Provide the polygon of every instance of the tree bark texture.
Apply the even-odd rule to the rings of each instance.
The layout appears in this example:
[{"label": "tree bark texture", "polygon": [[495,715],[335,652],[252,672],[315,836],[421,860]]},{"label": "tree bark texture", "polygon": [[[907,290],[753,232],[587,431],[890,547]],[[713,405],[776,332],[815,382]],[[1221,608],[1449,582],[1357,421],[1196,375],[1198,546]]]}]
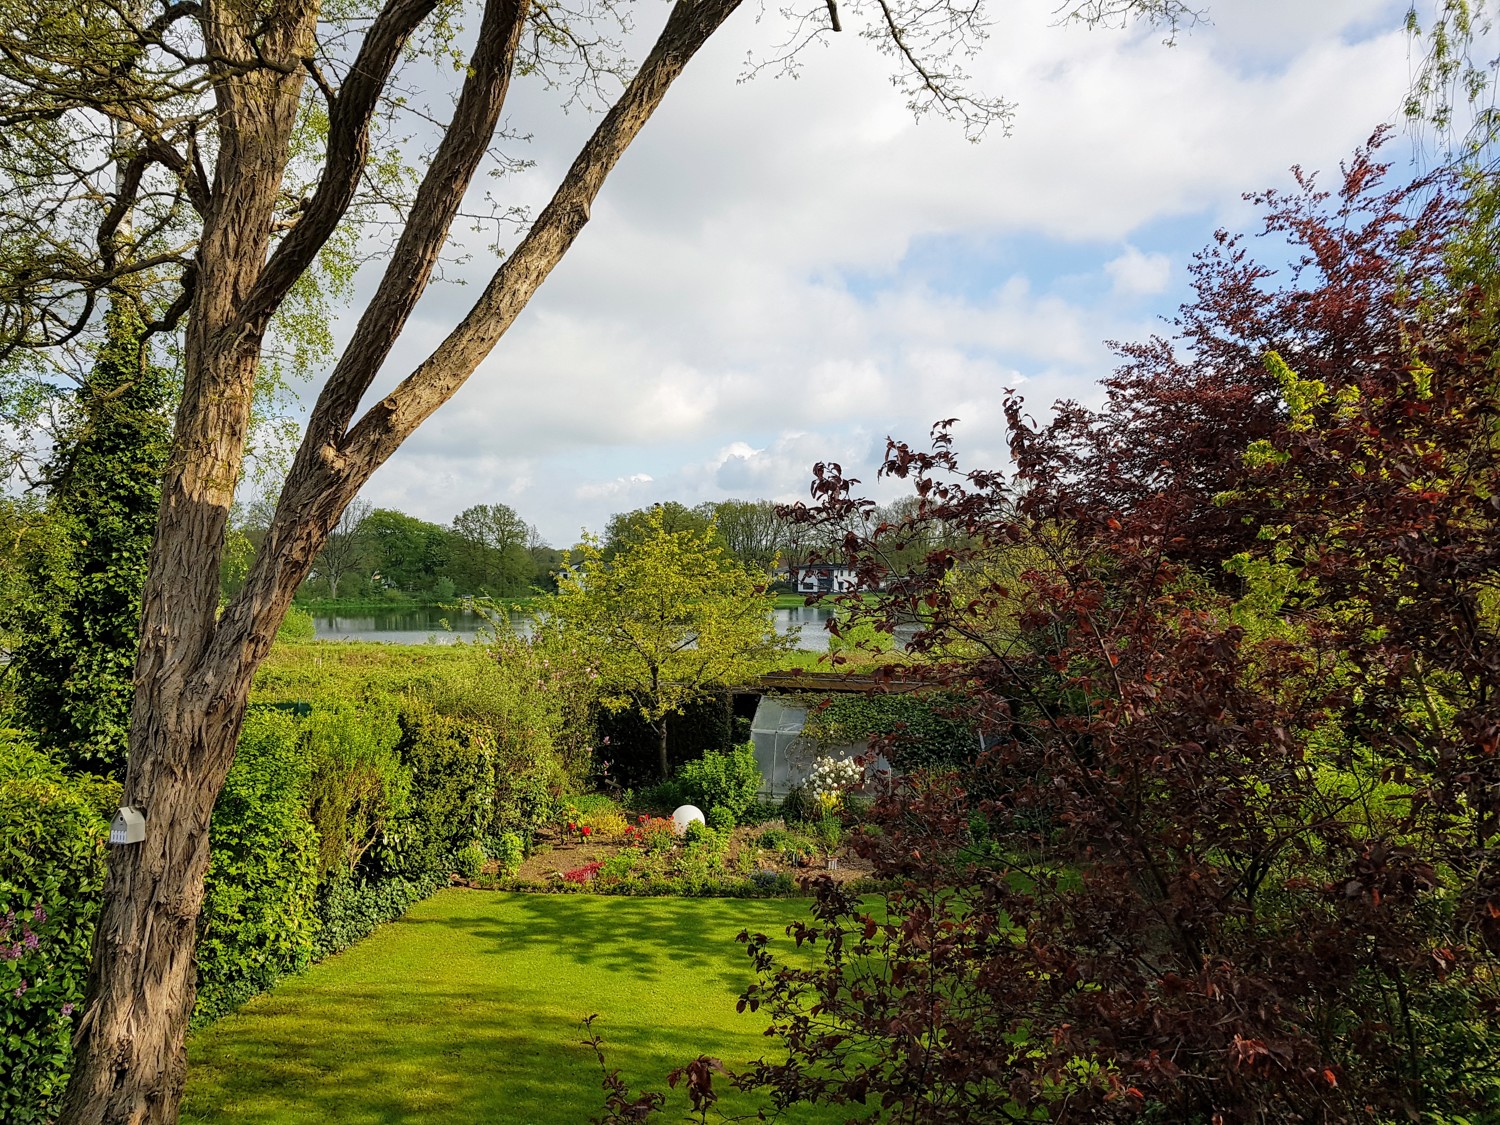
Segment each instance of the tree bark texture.
[{"label": "tree bark texture", "polygon": [[428,281],[462,197],[493,136],[526,22],[528,0],[487,0],[468,79],[382,284],[319,398],[268,532],[240,594],[218,614],[218,575],[231,502],[243,463],[254,381],[266,323],[346,208],[365,156],[369,117],[407,38],[434,5],[434,0],[390,0],[371,24],[357,60],[331,111],[325,175],[300,226],[272,249],[272,230],[319,8],[301,0],[206,0],[199,12],[219,111],[219,152],[199,246],[196,289],[184,332],[184,384],[145,589],[124,801],[147,811],[146,842],[112,849],[87,1003],[75,1042],[74,1068],[60,1121],[66,1125],[173,1125],[186,1076],[184,1039],[195,996],[194,946],[209,855],[209,819],[233,758],[253,676],[301,583],[346,505],[399,444],[473,373],[576,238],[606,177],[689,60],[741,0],[679,0],[637,75],[602,121],[519,247],[499,268],[473,309],[423,364],[352,427],[353,414]]},{"label": "tree bark texture", "polygon": [[[175,1121],[186,1071],[183,1041],[195,994],[194,947],[208,857],[208,827],[213,805],[227,773],[247,700],[248,682],[204,663],[218,604],[218,563],[243,454],[260,339],[237,324],[236,307],[253,284],[265,259],[303,78],[299,60],[311,41],[316,8],[289,2],[270,9],[261,28],[252,30],[235,5],[205,7],[206,47],[218,58],[215,94],[221,122],[219,168],[213,202],[202,231],[197,292],[184,343],[185,379],[144,594],[124,800],[147,811],[147,841],[113,850],[95,942],[87,1009],[80,1026],[63,1120],[129,1124]],[[282,68],[252,67],[258,52]]]}]

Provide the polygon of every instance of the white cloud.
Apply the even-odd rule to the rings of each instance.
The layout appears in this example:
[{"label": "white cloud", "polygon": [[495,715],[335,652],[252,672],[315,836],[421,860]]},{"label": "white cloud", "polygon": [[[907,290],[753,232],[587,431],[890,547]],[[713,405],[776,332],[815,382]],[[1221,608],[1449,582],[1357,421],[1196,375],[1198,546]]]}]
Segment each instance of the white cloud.
[{"label": "white cloud", "polygon": [[1115,293],[1125,296],[1139,296],[1159,294],[1168,288],[1171,277],[1171,262],[1167,255],[1158,252],[1144,253],[1135,247],[1127,245],[1124,252],[1104,265],[1104,270],[1110,276]]},{"label": "white cloud", "polygon": [[[1398,107],[1408,71],[1398,3],[1218,0],[1214,24],[1165,49],[1154,31],[1114,32],[1051,27],[1054,0],[1024,0],[1003,9],[1003,25],[974,67],[979,82],[1018,101],[1015,135],[968,145],[956,128],[934,120],[915,125],[885,81],[885,61],[850,33],[811,53],[801,80],[735,83],[745,51],[772,41],[775,29],[742,13],[697,58],[607,184],[578,243],[478,373],[373,480],[365,495],[433,519],[501,495],[557,542],[620,508],[672,497],[688,502],[731,494],[804,497],[812,460],[842,458],[870,478],[886,435],[921,439],[933,419],[958,415],[965,459],[1005,457],[1000,400],[1022,384],[1035,409],[1060,396],[1089,400],[1114,361],[1101,340],[1144,337],[1181,293],[1181,265],[1220,225],[1243,226],[1254,218],[1240,193],[1287,182],[1289,164],[1331,169]],[[512,109],[518,127],[536,132],[537,174],[516,182],[519,195],[537,204],[591,122],[545,110],[540,92],[527,86]],[[375,391],[388,386],[455,324],[475,289],[435,286]],[[495,266],[479,248],[457,275],[479,279]]]},{"label": "white cloud", "polygon": [[607,481],[580,485],[575,489],[575,495],[581,500],[612,499],[627,497],[640,491],[640,486],[652,483],[654,478],[648,474],[637,473],[630,476]]}]

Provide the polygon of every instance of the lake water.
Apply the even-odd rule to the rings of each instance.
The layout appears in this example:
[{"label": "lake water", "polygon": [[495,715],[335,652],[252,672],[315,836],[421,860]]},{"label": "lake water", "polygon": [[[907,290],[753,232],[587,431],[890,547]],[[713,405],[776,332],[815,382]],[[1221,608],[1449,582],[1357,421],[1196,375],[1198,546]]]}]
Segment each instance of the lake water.
[{"label": "lake water", "polygon": [[[487,618],[471,610],[431,608],[407,608],[364,615],[338,616],[319,616],[315,618],[316,634],[319,639],[373,641],[412,644],[470,642],[494,629]],[[799,629],[798,648],[813,651],[827,651],[829,637],[823,625],[831,615],[831,610],[815,606],[774,610],[776,628],[783,634]],[[509,616],[512,627],[524,635],[530,630],[527,614],[512,612]]]}]

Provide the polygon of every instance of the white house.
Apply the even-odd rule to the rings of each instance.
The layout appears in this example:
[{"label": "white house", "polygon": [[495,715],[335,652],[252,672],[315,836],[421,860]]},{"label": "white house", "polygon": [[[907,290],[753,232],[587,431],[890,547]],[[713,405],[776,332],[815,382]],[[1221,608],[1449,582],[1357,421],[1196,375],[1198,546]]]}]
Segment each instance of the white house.
[{"label": "white house", "polygon": [[857,586],[854,569],[846,565],[824,564],[791,564],[788,568],[788,577],[799,593],[810,594],[832,593],[836,594],[853,591]]}]

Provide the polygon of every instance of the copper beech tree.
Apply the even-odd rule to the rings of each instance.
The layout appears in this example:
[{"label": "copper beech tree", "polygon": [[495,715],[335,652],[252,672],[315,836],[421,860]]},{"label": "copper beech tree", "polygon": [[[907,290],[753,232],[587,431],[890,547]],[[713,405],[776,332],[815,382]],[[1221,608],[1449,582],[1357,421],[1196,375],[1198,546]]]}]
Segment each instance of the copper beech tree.
[{"label": "copper beech tree", "polygon": [[[180,364],[181,389],[144,593],[124,800],[149,810],[146,843],[114,850],[63,1121],[138,1123],[174,1121],[185,1075],[184,1035],[195,992],[193,958],[212,807],[229,769],[251,681],[295,592],[360,486],[484,361],[583,228],[605,179],[696,52],[736,10],[740,0],[676,0],[640,66],[626,69],[598,25],[624,12],[613,0],[546,5],[526,0],[399,0],[322,6],[311,0],[64,0],[0,5],[0,97],[7,193],[0,209],[0,363],[10,365],[86,340],[108,301],[137,301],[149,340]],[[462,61],[460,89],[409,197],[394,201],[396,234],[379,279],[318,391],[267,532],[240,592],[220,611],[218,578],[231,502],[244,465],[256,380],[266,373],[275,322],[316,279],[319,261],[375,206],[392,204],[372,153],[388,110],[407,99],[399,74],[423,46]],[[374,405],[359,409],[430,280],[473,180],[491,152],[513,78],[569,69],[597,91],[617,72],[621,87],[543,207],[441,342]],[[845,0],[841,13],[892,58],[912,109],[960,117],[974,132],[1009,113],[1005,103],[967,94],[959,63],[983,36],[986,14],[979,4]],[[1087,0],[1071,13],[1090,22],[1137,15],[1170,23],[1189,13],[1177,0]],[[791,48],[838,25],[835,0],[817,0],[794,12]],[[130,253],[120,253],[121,230],[130,226]]]},{"label": "copper beech tree", "polygon": [[[846,538],[843,556],[889,598],[849,610],[884,627],[917,621],[924,660],[901,665],[954,693],[987,747],[966,770],[910,774],[854,843],[898,887],[881,910],[825,881],[812,919],[793,928],[822,957],[781,962],[761,935],[744,935],[761,976],[743,1004],[769,1014],[787,1052],[734,1077],[780,1104],[843,1104],[860,1120],[1253,1123],[1497,1120],[1500,1109],[1500,385],[1495,378],[1494,267],[1477,275],[1466,255],[1476,184],[1453,172],[1392,188],[1370,150],[1358,153],[1332,194],[1314,188],[1259,196],[1268,224],[1303,254],[1289,276],[1276,278],[1226,235],[1199,258],[1176,338],[1129,347],[1102,411],[1065,404],[1042,426],[1008,400],[1013,473],[961,469],[944,423],[930,451],[892,442],[883,472],[912,482],[919,499],[904,518]],[[820,466],[804,521],[842,523],[869,505],[835,466]],[[917,566],[894,572],[887,562],[940,525],[948,537]],[[714,1071],[702,1059],[688,1086],[696,1105],[711,1102]]]}]

